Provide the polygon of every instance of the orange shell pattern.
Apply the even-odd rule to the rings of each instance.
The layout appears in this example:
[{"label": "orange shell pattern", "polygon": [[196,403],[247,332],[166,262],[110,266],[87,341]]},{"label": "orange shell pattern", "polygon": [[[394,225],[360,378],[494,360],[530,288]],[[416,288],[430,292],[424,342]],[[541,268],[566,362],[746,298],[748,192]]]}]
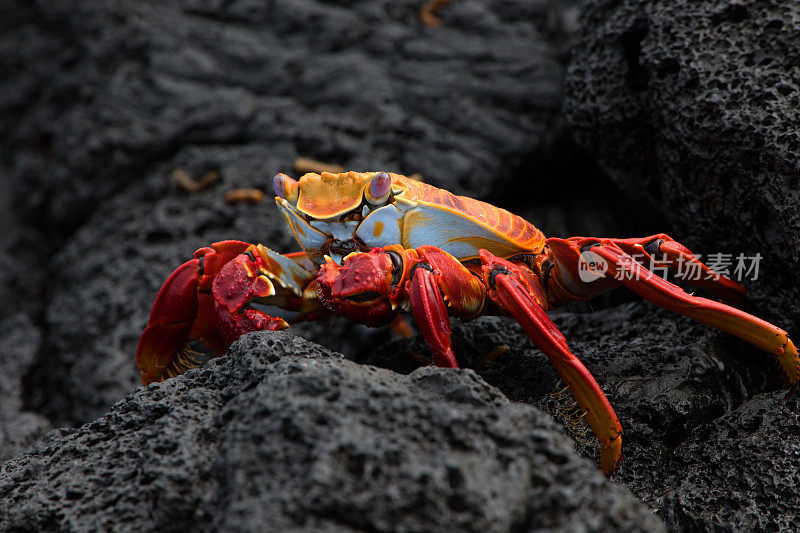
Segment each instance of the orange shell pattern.
[{"label": "orange shell pattern", "polygon": [[462,214],[490,228],[507,239],[522,251],[533,253],[540,253],[544,246],[546,238],[540,230],[524,219],[506,210],[484,202],[467,197],[454,195],[448,191],[396,174],[392,174],[393,183],[399,186],[405,190],[400,196],[405,199],[435,206],[439,206]]}]

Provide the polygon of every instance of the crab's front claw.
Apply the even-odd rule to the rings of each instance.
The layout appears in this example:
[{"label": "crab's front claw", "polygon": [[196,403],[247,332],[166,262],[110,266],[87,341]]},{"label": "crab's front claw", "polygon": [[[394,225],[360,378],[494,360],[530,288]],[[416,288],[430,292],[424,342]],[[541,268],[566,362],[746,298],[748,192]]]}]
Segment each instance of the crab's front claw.
[{"label": "crab's front claw", "polygon": [[223,266],[219,273],[213,281],[212,288],[214,303],[214,315],[216,330],[224,345],[225,350],[240,336],[246,333],[263,330],[281,330],[288,327],[288,323],[281,318],[269,315],[248,305],[254,301],[262,301],[276,296],[276,287],[265,273],[259,247],[252,247]]},{"label": "crab's front claw", "polygon": [[217,334],[214,317],[214,304],[211,295],[211,283],[222,267],[234,257],[243,252],[250,244],[238,241],[222,241],[196,251],[194,258],[178,267],[167,279],[159,291],[152,309],[147,326],[140,339],[137,350],[136,362],[145,385],[179,371],[184,362],[181,357],[186,344],[192,340],[200,340],[211,350],[218,353],[226,348]]},{"label": "crab's front claw", "polygon": [[320,269],[317,279],[319,285],[321,300],[326,307],[352,321],[374,327],[388,325],[395,317],[399,311],[391,300],[397,275],[392,273],[397,269],[396,261],[391,254],[401,252],[390,252],[376,247],[369,252],[355,252],[346,257],[340,266],[328,257]]},{"label": "crab's front claw", "polygon": [[139,342],[136,361],[145,385],[174,376],[199,365],[193,352],[186,344],[197,340],[217,356],[223,354],[240,335],[251,331],[284,329],[289,325],[283,318],[272,316],[257,308],[258,305],[272,306],[289,313],[286,318],[295,321],[314,319],[322,311],[317,299],[314,278],[304,254],[281,255],[261,245],[252,245],[238,241],[222,241],[196,251],[194,258],[175,270],[161,288],[151,313],[149,323]]}]

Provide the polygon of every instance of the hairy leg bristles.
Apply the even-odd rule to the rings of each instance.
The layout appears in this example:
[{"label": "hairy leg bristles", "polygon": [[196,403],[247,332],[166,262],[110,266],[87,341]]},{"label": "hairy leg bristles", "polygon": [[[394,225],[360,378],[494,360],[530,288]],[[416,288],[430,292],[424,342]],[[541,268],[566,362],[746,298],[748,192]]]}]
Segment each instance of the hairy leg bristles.
[{"label": "hairy leg bristles", "polygon": [[204,354],[187,346],[170,362],[170,363],[165,370],[167,376],[171,378],[186,372],[189,370],[200,367],[202,365],[201,360]]},{"label": "hairy leg bristles", "polygon": [[[566,428],[573,438],[582,445],[589,445],[594,441],[591,437],[591,429],[588,425],[585,419],[586,413],[576,402],[568,386],[564,385],[563,380],[559,380],[555,390],[547,395],[554,403],[557,416],[562,426]],[[585,437],[589,433],[589,438]]]}]

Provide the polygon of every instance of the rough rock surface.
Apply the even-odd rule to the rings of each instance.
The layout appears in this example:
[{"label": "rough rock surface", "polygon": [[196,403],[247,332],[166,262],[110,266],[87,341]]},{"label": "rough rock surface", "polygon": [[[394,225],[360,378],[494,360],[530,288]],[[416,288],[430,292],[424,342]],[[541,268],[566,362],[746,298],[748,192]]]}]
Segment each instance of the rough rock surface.
[{"label": "rough rock surface", "polygon": [[[656,3],[588,0],[582,7],[568,71],[565,111],[578,139],[593,152],[616,183],[668,218],[680,234],[673,235],[701,253],[761,254],[760,277],[748,283],[748,303],[756,313],[795,333],[800,326],[800,186],[800,135],[795,114],[800,100],[800,5],[794,2],[765,1],[728,3],[674,0]],[[664,447],[659,467],[622,474],[633,491],[661,509],[668,524],[675,529],[713,529],[723,523],[736,530],[775,528],[797,530],[792,504],[797,498],[798,449],[796,400],[786,401],[771,381],[751,372],[740,379],[729,374],[730,391],[711,384],[716,400],[690,418],[692,433]],[[674,428],[659,409],[651,420],[664,428]],[[679,403],[681,410],[695,411],[691,403]],[[715,373],[714,364],[702,365]]]},{"label": "rough rock surface", "polygon": [[674,457],[663,466],[668,475],[663,481],[670,490],[659,503],[662,507],[662,515],[672,530],[712,530],[722,525],[736,531],[797,531],[800,527],[797,508],[800,456],[800,404],[797,395],[788,400],[784,391],[776,391],[756,396],[729,413],[698,429],[678,450]]},{"label": "rough rock surface", "polygon": [[47,418],[35,412],[28,410],[24,404],[24,388],[21,378],[33,362],[40,346],[40,336],[26,314],[0,320],[0,328],[7,333],[0,338],[0,398],[0,461],[13,457],[29,446],[50,428],[50,423]]},{"label": "rough rock surface", "polygon": [[800,328],[800,182],[800,131],[797,127],[797,110],[800,105],[800,3],[777,0],[728,2],[677,0],[655,2],[590,0],[583,4],[571,57],[565,113],[579,140],[599,158],[607,172],[621,187],[669,218],[677,229],[675,237],[702,253],[762,254],[759,278],[747,283],[751,302],[755,302],[758,314],[774,320],[788,331]]},{"label": "rough rock surface", "polygon": [[[654,3],[589,0],[583,5],[568,72],[565,112],[578,140],[596,155],[613,180],[656,212],[664,213],[679,233],[675,236],[700,253],[762,254],[759,279],[747,282],[748,304],[754,312],[796,334],[800,326],[800,140],[796,117],[800,93],[800,4],[775,1],[722,3],[709,1],[692,2],[676,0]],[[683,413],[664,417],[664,405],[652,410],[652,401],[634,402],[640,417],[658,431],[644,429],[637,421],[627,435],[641,434],[657,460],[654,468],[625,469],[620,476],[636,494],[658,509],[671,529],[796,530],[798,526],[793,503],[798,499],[800,446],[797,430],[797,399],[787,399],[775,380],[757,370],[758,354],[720,336],[710,349],[701,346],[692,358],[707,375],[667,380],[662,383],[702,389],[699,403],[647,387],[652,398],[662,398]],[[716,355],[733,351],[747,356],[749,371],[723,372],[721,384],[707,379],[723,361],[730,371],[730,358]]]},{"label": "rough rock surface", "polygon": [[3,465],[0,476],[0,529],[11,530],[113,528],[121,523],[134,530],[218,529],[256,531],[268,524],[271,529],[402,531],[435,530],[497,531],[541,529],[659,531],[664,527],[621,486],[609,483],[591,464],[575,455],[570,444],[550,418],[533,408],[512,403],[470,371],[420,369],[407,376],[347,361],[288,333],[255,333],[242,338],[228,356],[180,378],[138,390],[117,403],[110,413],[76,430],[54,432],[29,452]]},{"label": "rough rock surface", "polygon": [[[787,511],[800,496],[800,435],[797,431],[797,400],[785,401],[785,385],[773,357],[725,334],[714,332],[705,326],[640,302],[589,313],[556,312],[552,317],[575,353],[596,378],[615,409],[623,427],[623,464],[613,479],[626,485],[660,515],[672,530],[725,528],[748,529],[748,525],[777,523],[787,530],[793,530],[795,517]],[[454,326],[454,350],[465,368],[472,366],[499,345],[507,345],[509,350],[477,371],[486,381],[500,389],[511,400],[533,404],[553,414],[567,428],[574,422],[570,399],[553,394],[564,386],[549,361],[509,319],[488,317]],[[363,361],[406,373],[419,366],[408,352],[430,356],[422,339],[395,341]],[[597,454],[596,440],[579,425],[574,431],[577,446],[590,458]]]}]

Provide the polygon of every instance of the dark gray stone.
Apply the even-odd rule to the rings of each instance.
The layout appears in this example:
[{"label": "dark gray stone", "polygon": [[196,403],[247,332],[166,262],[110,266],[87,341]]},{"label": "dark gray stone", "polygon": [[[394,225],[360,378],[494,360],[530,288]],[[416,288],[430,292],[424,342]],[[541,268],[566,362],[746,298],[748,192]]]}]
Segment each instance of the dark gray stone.
[{"label": "dark gray stone", "polygon": [[39,414],[26,409],[24,402],[24,387],[23,380],[31,366],[40,347],[41,335],[25,313],[0,321],[0,363],[0,461],[13,457],[32,444],[50,428],[50,422]]},{"label": "dark gray stone", "polygon": [[800,103],[800,3],[779,1],[733,2],[674,0],[653,3],[630,0],[591,0],[583,4],[569,67],[565,113],[579,141],[596,154],[613,180],[655,212],[663,213],[677,229],[673,236],[700,253],[761,254],[760,276],[746,283],[756,313],[790,331],[800,329],[800,179],[800,132],[797,127],[797,110]]},{"label": "dark gray stone", "polygon": [[[773,1],[735,3],[672,1],[653,3],[588,0],[582,7],[567,79],[566,115],[579,141],[596,155],[613,180],[654,212],[664,214],[677,229],[673,236],[703,254],[719,252],[763,256],[759,279],[746,282],[749,297],[743,306],[796,334],[800,326],[800,166],[800,143],[796,117],[800,88],[797,66],[800,55],[800,7],[797,3]],[[652,464],[624,468],[620,477],[638,496],[660,511],[672,530],[793,530],[798,528],[792,506],[798,495],[798,448],[796,400],[785,401],[773,364],[764,365],[767,356],[720,335],[713,343],[692,347],[669,333],[663,337],[686,347],[666,359],[675,366],[657,380],[643,377],[609,386],[615,391],[620,386],[626,397],[611,400],[620,411],[628,442]],[[653,334],[641,333],[638,321],[627,320],[624,325],[636,346]],[[658,346],[659,361],[665,356],[663,346]]]},{"label": "dark gray stone", "polygon": [[9,74],[0,88],[0,124],[8,136],[3,146],[13,182],[16,209],[32,223],[62,236],[86,221],[97,203],[145,176],[187,146],[260,147],[265,162],[271,154],[281,155],[250,177],[289,170],[296,154],[359,169],[388,169],[421,174],[454,190],[484,196],[516,174],[510,161],[541,162],[559,129],[563,71],[559,55],[568,34],[571,8],[563,11],[545,2],[458,2],[446,7],[442,28],[426,28],[419,22],[420,1],[330,2],[253,1],[217,2],[187,0],[178,4],[158,2],[110,3],[101,1],[49,3],[9,2],[3,12],[8,15],[1,44],[3,71]]},{"label": "dark gray stone", "polygon": [[620,485],[611,484],[588,462],[577,456],[552,420],[533,407],[514,404],[472,372],[422,368],[407,376],[351,362],[288,333],[256,333],[242,337],[227,356],[173,380],[139,389],[117,403],[110,413],[76,430],[56,430],[29,452],[4,464],[0,470],[0,526],[1,530],[123,528],[131,530],[264,530],[410,531],[427,530],[502,531],[531,529],[661,531],[664,527]]},{"label": "dark gray stone", "polygon": [[800,462],[800,404],[796,395],[788,399],[784,391],[776,391],[755,396],[737,408],[698,430],[678,448],[665,466],[666,479],[662,481],[669,490],[662,500],[664,518],[672,530],[710,529],[720,524],[734,531],[796,531],[800,526],[796,505],[800,480],[798,469]]},{"label": "dark gray stone", "polygon": [[[792,530],[794,516],[786,511],[800,496],[800,435],[797,431],[796,400],[783,401],[787,387],[773,356],[691,320],[640,302],[589,313],[556,312],[551,315],[572,349],[598,381],[618,415],[623,429],[623,462],[613,479],[626,485],[676,531],[699,529],[762,529],[765,524],[781,524],[783,530]],[[559,400],[554,393],[564,386],[554,368],[510,319],[489,317],[453,325],[454,349],[463,367],[473,367],[497,346],[508,345],[508,351],[476,372],[512,400],[532,404],[552,414],[567,430],[575,421],[570,396]],[[417,338],[388,344],[363,361],[407,373],[420,366],[409,352],[431,357],[423,341]],[[585,425],[578,425],[572,431],[576,447],[588,458],[596,457],[598,444]],[[740,476],[742,481],[733,485],[732,480]]]}]

